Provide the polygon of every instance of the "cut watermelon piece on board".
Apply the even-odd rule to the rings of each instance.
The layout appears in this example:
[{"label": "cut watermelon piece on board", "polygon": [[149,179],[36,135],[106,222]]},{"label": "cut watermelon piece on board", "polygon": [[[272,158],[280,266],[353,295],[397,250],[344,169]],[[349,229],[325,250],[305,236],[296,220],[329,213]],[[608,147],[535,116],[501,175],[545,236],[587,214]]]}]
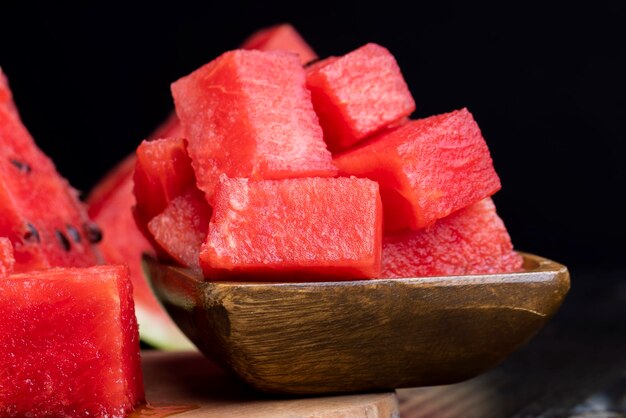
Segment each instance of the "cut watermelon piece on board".
[{"label": "cut watermelon piece on board", "polygon": [[381,203],[377,184],[367,179],[347,178],[304,178],[253,182],[246,179],[232,179],[222,176],[216,192],[209,232],[200,254],[200,260],[205,276],[211,280],[232,277],[248,280],[274,280],[287,278],[291,281],[320,280],[328,279],[345,280],[377,277],[380,272],[380,260],[382,225]]},{"label": "cut watermelon piece on board", "polygon": [[150,141],[143,141],[137,149],[136,153],[137,157],[134,175],[134,191],[137,202],[136,211],[137,215],[140,219],[140,228],[165,209],[169,202],[197,183],[187,150],[185,140],[181,138],[164,138]]},{"label": "cut watermelon piece on board", "polygon": [[77,193],[57,172],[51,160],[39,149],[19,118],[4,76],[0,76],[0,164],[0,236],[8,237],[13,245],[16,271],[26,271],[57,266],[90,266],[98,263],[100,258],[95,245],[99,237],[99,230],[89,219],[82,203],[78,201]]},{"label": "cut watermelon piece on board", "polygon": [[54,417],[101,416],[122,417],[145,399],[144,395],[139,353],[139,340],[133,307],[132,288],[127,269],[122,266],[99,266],[88,268],[56,268],[12,275],[0,281],[0,315],[3,319],[0,328],[0,416]]},{"label": "cut watermelon piece on board", "polygon": [[494,169],[489,151],[477,124],[467,109],[452,112],[409,122],[395,130],[387,132],[337,156],[334,161],[342,174],[371,178],[379,183],[384,207],[386,232],[408,227],[415,230],[428,226],[453,212],[490,196],[500,189],[500,181]]},{"label": "cut watermelon piece on board", "polygon": [[509,235],[502,220],[498,217],[493,201],[488,198],[439,220],[431,226],[417,231],[408,230],[383,237],[383,247],[382,278],[423,277],[434,276],[501,273],[519,271],[522,266],[522,257],[514,251]]},{"label": "cut watermelon piece on board", "polygon": [[249,38],[245,40],[241,47],[243,49],[261,50],[265,51],[276,50],[282,50],[294,53],[298,55],[301,63],[304,64],[318,59],[317,55],[295,28],[289,24],[280,24],[268,28],[262,29],[252,34]]},{"label": "cut watermelon piece on board", "polygon": [[15,260],[14,261],[13,250],[12,245],[9,239],[4,237],[0,237],[0,279],[9,276],[13,271]]},{"label": "cut watermelon piece on board", "polygon": [[307,86],[311,92],[312,101],[324,132],[324,138],[330,150],[336,152],[343,150],[397,122],[410,115],[415,109],[415,103],[393,55],[385,48],[379,45],[370,43],[341,57],[332,57],[307,68]]},{"label": "cut watermelon piece on board", "polygon": [[256,179],[273,179],[312,176],[334,176],[337,171],[332,162],[332,158],[323,140],[323,135],[310,100],[310,94],[305,87],[305,72],[297,58],[293,55],[282,51],[270,51],[235,50],[226,53],[171,85],[176,109],[189,143],[188,150],[196,174],[198,187],[205,192],[209,203],[220,175]]},{"label": "cut watermelon piece on board", "polygon": [[147,227],[159,246],[173,259],[181,265],[199,271],[200,269],[199,259],[200,247],[206,239],[209,221],[211,217],[211,208],[206,201],[205,195],[194,187],[174,199],[167,206],[162,213],[156,216],[148,223]]},{"label": "cut watermelon piece on board", "polygon": [[[110,264],[126,264],[129,268],[134,290],[133,295],[140,336],[142,340],[156,347],[168,350],[179,350],[194,349],[192,343],[187,339],[173,322],[155,297],[149,284],[144,276],[141,261],[143,253],[155,255],[152,247],[143,235],[137,228],[132,212],[132,208],[135,204],[135,199],[133,193],[132,171],[128,172],[125,167],[121,166],[119,176],[123,177],[123,181],[118,182],[118,186],[108,194],[105,201],[92,201],[90,208],[99,208],[93,214],[94,221],[101,225],[104,233],[100,248],[104,259]],[[115,173],[110,173],[110,181],[114,181]]]}]

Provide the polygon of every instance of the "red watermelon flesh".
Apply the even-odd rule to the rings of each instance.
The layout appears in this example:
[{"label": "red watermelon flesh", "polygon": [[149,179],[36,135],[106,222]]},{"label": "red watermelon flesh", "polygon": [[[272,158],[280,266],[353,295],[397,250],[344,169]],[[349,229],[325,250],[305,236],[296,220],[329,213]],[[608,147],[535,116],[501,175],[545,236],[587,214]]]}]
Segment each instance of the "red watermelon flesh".
[{"label": "red watermelon flesh", "polygon": [[324,132],[324,138],[332,152],[341,151],[410,115],[415,109],[415,103],[393,55],[385,48],[376,44],[370,43],[339,58],[333,57],[307,68],[307,86],[311,92],[312,101]]},{"label": "red watermelon flesh", "polygon": [[8,237],[13,245],[16,272],[48,268],[54,266],[90,266],[98,263],[99,257],[96,249],[93,244],[100,238],[100,233],[96,226],[90,222],[85,209],[79,201],[76,192],[57,172],[52,162],[38,148],[19,118],[12,101],[6,80],[3,76],[0,85],[2,98],[0,102],[0,236]]},{"label": "red watermelon flesh", "polygon": [[512,272],[522,270],[522,257],[514,251],[510,238],[502,220],[497,215],[494,203],[489,197],[437,221],[433,225],[417,231],[408,230],[391,235],[386,235],[383,239],[382,278],[421,277],[451,275],[482,274]]},{"label": "red watermelon flesh", "polygon": [[11,243],[9,239],[4,237],[0,237],[0,279],[10,275],[13,271],[15,261],[13,254],[13,248]]},{"label": "red watermelon flesh", "polygon": [[14,103],[11,91],[6,77],[3,72],[0,66],[0,106],[6,110],[12,113],[17,117],[18,116],[18,112]]},{"label": "red watermelon flesh", "polygon": [[137,202],[136,211],[141,223],[146,224],[155,216],[162,212],[170,201],[195,184],[195,177],[184,139],[178,138],[166,138],[150,141],[143,141],[136,151],[137,159],[134,174],[134,191]]},{"label": "red watermelon flesh", "polygon": [[200,248],[207,235],[208,226],[211,215],[211,210],[203,193],[194,187],[169,202],[169,203],[162,213],[153,218],[148,224],[148,229],[158,244],[169,256],[182,265],[196,270],[200,270],[199,258]]},{"label": "red watermelon flesh", "polygon": [[200,254],[200,262],[206,278],[215,279],[234,277],[249,280],[275,280],[282,277],[298,281],[328,279],[342,280],[379,277],[380,263],[382,216],[378,185],[370,180],[353,178],[306,178],[262,181],[254,182],[247,179],[232,179],[222,176],[216,192],[209,232]]},{"label": "red watermelon flesh", "polygon": [[0,315],[3,319],[0,328],[0,416],[62,417],[95,416],[123,417],[144,399],[137,328],[133,307],[132,288],[127,269],[121,266],[99,266],[88,268],[57,268],[13,275],[0,281]]},{"label": "red watermelon flesh", "polygon": [[335,163],[342,174],[369,178],[379,182],[384,207],[386,232],[406,228],[417,229],[425,227],[455,211],[488,197],[500,189],[500,181],[493,167],[491,156],[478,126],[467,108],[456,111],[409,122],[395,130],[384,133],[336,157]]},{"label": "red watermelon flesh", "polygon": [[302,64],[305,64],[317,59],[317,55],[291,24],[281,24],[260,30],[251,35],[241,46],[242,49],[250,49],[267,51],[272,50],[285,50],[297,54]]},{"label": "red watermelon flesh", "polygon": [[280,51],[265,52],[248,50],[236,50],[225,53],[213,61],[171,85],[177,113],[189,142],[188,149],[197,178],[199,188],[205,192],[209,201],[222,173],[232,177],[242,177],[256,179],[273,179],[312,176],[334,176],[337,172],[323,140],[323,135],[310,100],[310,94],[305,87],[305,72],[295,55]]}]

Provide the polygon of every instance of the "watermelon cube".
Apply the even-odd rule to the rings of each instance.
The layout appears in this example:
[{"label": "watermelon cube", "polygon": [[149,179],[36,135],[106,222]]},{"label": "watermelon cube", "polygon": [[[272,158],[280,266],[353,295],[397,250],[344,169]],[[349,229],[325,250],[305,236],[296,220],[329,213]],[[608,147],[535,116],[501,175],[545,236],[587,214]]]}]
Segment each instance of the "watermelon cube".
[{"label": "watermelon cube", "polygon": [[224,54],[208,64],[172,84],[172,91],[178,116],[189,142],[188,150],[197,178],[198,187],[205,192],[210,203],[221,174],[258,180],[314,176],[335,176],[337,171],[332,162],[332,158],[323,141],[323,135],[310,100],[310,94],[305,87],[305,72],[296,56],[282,51],[271,51],[235,50]]},{"label": "watermelon cube", "polygon": [[386,235],[383,240],[382,278],[418,277],[450,275],[485,274],[519,271],[522,266],[522,257],[514,251],[510,238],[502,220],[498,217],[494,203],[489,197],[437,221],[433,225],[417,231],[407,230],[391,235]]},{"label": "watermelon cube", "polygon": [[132,288],[127,269],[122,266],[99,266],[88,268],[58,268],[12,275],[0,281],[0,417],[62,417],[95,416],[122,417],[144,400],[143,384],[140,366],[139,342],[132,298]]},{"label": "watermelon cube", "polygon": [[262,29],[252,34],[249,38],[245,40],[241,47],[243,49],[251,49],[267,51],[274,50],[282,50],[291,52],[297,54],[302,64],[305,64],[317,59],[317,55],[291,24],[280,24],[268,28]]},{"label": "watermelon cube", "polygon": [[32,137],[22,123],[16,109],[5,77],[0,74],[0,236],[9,238],[13,246],[16,272],[48,268],[54,266],[88,266],[96,264],[101,260],[94,244],[100,237],[97,227],[89,221],[85,208],[78,199],[76,191],[60,176],[51,160],[37,147]]},{"label": "watermelon cube", "polygon": [[307,68],[307,86],[311,92],[312,101],[324,132],[324,138],[330,150],[336,152],[343,150],[410,115],[415,109],[415,103],[395,59],[387,49],[376,44],[370,43],[341,57],[332,57]]},{"label": "watermelon cube", "polygon": [[304,178],[253,182],[246,179],[231,179],[223,175],[216,190],[212,217],[207,238],[200,252],[200,262],[206,277],[212,279],[235,277],[248,280],[304,280],[372,278],[379,276],[382,226],[382,208],[377,184],[367,179],[347,178]]},{"label": "watermelon cube", "polygon": [[382,134],[336,157],[334,161],[342,174],[369,178],[379,182],[384,208],[386,232],[406,228],[417,229],[428,226],[453,212],[490,196],[500,189],[500,181],[494,169],[489,151],[477,124],[467,109],[411,121],[395,130]]},{"label": "watermelon cube", "polygon": [[204,194],[197,189],[193,187],[170,202],[162,213],[153,218],[148,224],[148,229],[161,249],[168,253],[170,257],[183,266],[198,270],[200,270],[199,258],[200,248],[206,238],[211,213],[211,209],[207,202]]},{"label": "watermelon cube", "polygon": [[9,239],[4,237],[0,237],[0,279],[6,277],[12,273],[13,271],[15,260],[14,261],[13,250],[12,245]]},{"label": "watermelon cube", "polygon": [[149,222],[152,218],[162,212],[170,201],[195,184],[195,177],[187,151],[185,139],[174,137],[142,142],[136,152],[137,157],[134,175],[134,191],[137,203],[136,208],[137,216],[145,223]]}]

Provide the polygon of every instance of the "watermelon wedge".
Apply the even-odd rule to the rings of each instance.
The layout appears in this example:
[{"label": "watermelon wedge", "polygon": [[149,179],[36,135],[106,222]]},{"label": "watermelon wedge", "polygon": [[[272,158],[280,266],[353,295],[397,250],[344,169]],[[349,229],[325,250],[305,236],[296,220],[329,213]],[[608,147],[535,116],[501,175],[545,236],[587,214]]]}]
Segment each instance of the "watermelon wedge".
[{"label": "watermelon wedge", "polygon": [[419,229],[430,225],[456,211],[490,196],[500,189],[500,181],[494,169],[488,148],[477,124],[467,109],[411,121],[396,129],[382,134],[337,156],[334,161],[342,174],[369,178],[379,182],[385,213],[385,231],[392,231],[404,228]]},{"label": "watermelon wedge", "polygon": [[437,221],[433,225],[417,231],[408,230],[393,234],[386,235],[383,240],[383,249],[382,278],[422,277],[448,275],[485,274],[519,271],[522,266],[522,257],[514,251],[510,238],[502,220],[497,215],[494,203],[489,197]]},{"label": "watermelon wedge", "polygon": [[377,184],[367,179],[347,178],[306,178],[262,181],[254,182],[247,179],[230,179],[223,175],[216,190],[208,236],[200,254],[200,262],[206,277],[212,279],[235,277],[247,280],[273,280],[285,278],[291,281],[320,280],[344,280],[354,278],[375,278],[380,274],[380,260],[382,225],[382,211]]},{"label": "watermelon wedge", "polygon": [[[124,264],[129,267],[134,289],[135,310],[142,340],[164,349],[173,350],[193,349],[193,345],[182,333],[169,317],[155,297],[150,286],[144,277],[141,262],[141,258],[144,253],[155,255],[152,247],[137,228],[132,212],[132,208],[135,204],[135,199],[132,191],[133,187],[132,177],[133,171],[122,173],[125,178],[108,196],[105,201],[94,201],[90,209],[99,208],[93,211],[94,220],[101,225],[104,231],[103,239],[100,246],[103,256],[108,263],[117,264]],[[122,165],[120,171],[126,170]]]},{"label": "watermelon wedge", "polygon": [[4,417],[76,417],[80,416],[123,417],[144,400],[137,328],[133,307],[132,288],[127,269],[121,266],[99,266],[88,268],[56,268],[13,275],[0,280],[0,315],[3,319],[0,325],[0,415]]},{"label": "watermelon wedge", "polygon": [[16,110],[5,76],[0,74],[0,236],[9,238],[13,247],[16,271],[25,271],[48,268],[54,266],[90,266],[100,262],[100,256],[94,244],[98,242],[100,237],[99,228],[89,220],[85,209],[78,199],[76,191],[58,174],[52,161],[37,148],[34,141],[22,123]]}]

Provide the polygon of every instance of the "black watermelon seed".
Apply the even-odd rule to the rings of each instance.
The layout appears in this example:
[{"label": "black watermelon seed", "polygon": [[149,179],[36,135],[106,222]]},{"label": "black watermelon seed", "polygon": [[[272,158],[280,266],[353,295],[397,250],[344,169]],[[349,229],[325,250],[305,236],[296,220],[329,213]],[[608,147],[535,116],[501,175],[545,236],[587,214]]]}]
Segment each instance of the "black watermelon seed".
[{"label": "black watermelon seed", "polygon": [[79,243],[81,242],[81,237],[79,232],[76,228],[71,225],[67,225],[66,227],[68,235],[69,235],[74,242]]},{"label": "black watermelon seed", "polygon": [[20,171],[27,174],[31,172],[31,166],[27,163],[15,159],[11,159],[10,162]]},{"label": "black watermelon seed", "polygon": [[40,241],[40,236],[38,231],[33,224],[29,223],[26,224],[27,230],[24,234],[23,237],[25,241],[39,243]]},{"label": "black watermelon seed", "polygon": [[102,232],[100,228],[96,224],[92,222],[88,222],[83,225],[83,232],[85,236],[90,243],[99,243],[102,239]]},{"label": "black watermelon seed", "polygon": [[71,244],[67,237],[61,231],[57,229],[55,232],[56,237],[64,250],[67,252],[69,252],[71,248]]}]

